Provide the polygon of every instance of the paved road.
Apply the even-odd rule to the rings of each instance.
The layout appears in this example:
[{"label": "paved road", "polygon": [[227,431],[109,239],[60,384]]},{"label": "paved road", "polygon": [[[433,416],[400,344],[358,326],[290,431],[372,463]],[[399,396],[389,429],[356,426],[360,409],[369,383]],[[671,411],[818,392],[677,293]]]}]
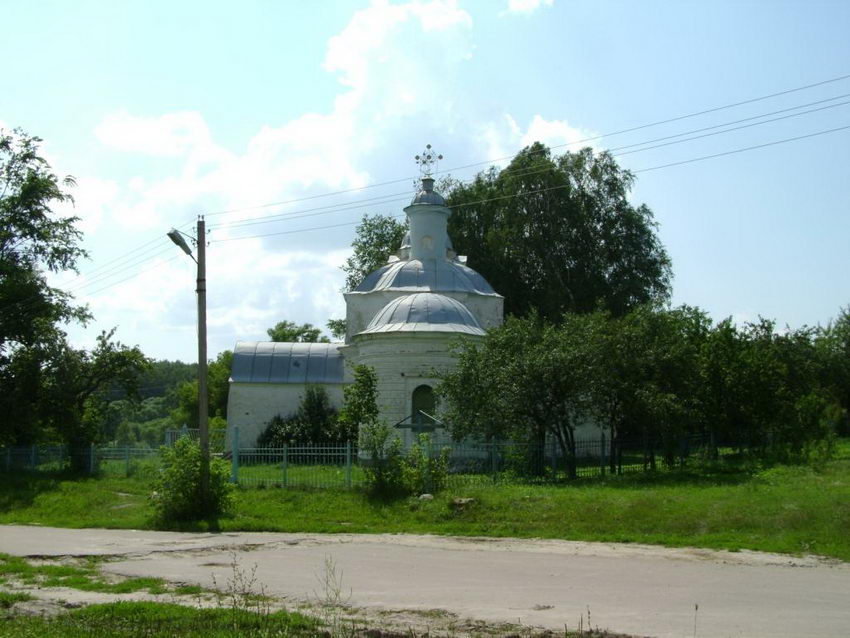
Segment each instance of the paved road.
[{"label": "paved road", "polygon": [[257,576],[271,594],[306,600],[315,599],[327,556],[332,558],[354,606],[383,609],[444,609],[473,619],[538,625],[552,628],[575,627],[589,606],[593,624],[610,630],[649,636],[672,637],[693,636],[695,604],[699,605],[696,634],[701,638],[734,636],[757,637],[850,637],[850,564],[769,554],[559,541],[500,539],[474,539],[403,535],[345,535],[246,533],[220,535],[119,530],[76,530],[0,525],[0,551],[22,556],[117,555],[123,558],[105,565],[107,571],[129,576],[158,576],[171,580],[212,586],[213,574],[221,584],[229,577],[232,551],[244,570],[257,566]]}]

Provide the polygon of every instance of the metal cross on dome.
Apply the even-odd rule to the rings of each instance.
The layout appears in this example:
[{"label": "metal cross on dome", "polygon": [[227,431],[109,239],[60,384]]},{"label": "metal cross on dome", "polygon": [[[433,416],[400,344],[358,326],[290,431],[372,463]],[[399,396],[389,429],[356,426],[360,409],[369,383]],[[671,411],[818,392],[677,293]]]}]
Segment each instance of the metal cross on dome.
[{"label": "metal cross on dome", "polygon": [[422,178],[431,177],[432,173],[432,167],[436,168],[437,161],[443,159],[442,155],[435,152],[430,144],[427,144],[425,150],[419,155],[415,155],[415,160],[419,167]]}]

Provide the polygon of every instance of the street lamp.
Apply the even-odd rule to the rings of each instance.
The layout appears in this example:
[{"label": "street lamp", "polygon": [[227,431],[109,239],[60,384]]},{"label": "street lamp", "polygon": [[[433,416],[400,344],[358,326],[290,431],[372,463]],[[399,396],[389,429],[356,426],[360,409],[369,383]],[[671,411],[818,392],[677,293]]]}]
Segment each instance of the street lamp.
[{"label": "street lamp", "polygon": [[[207,359],[206,316],[205,239],[205,220],[199,215],[197,223],[196,239],[175,229],[170,230],[167,235],[170,239],[197,263],[197,285],[198,343],[198,418],[199,434],[202,457],[201,466],[200,488],[203,508],[205,512],[209,504],[209,467],[208,404]],[[184,238],[187,237],[194,242],[197,248],[197,259],[192,255],[192,251]]]}]

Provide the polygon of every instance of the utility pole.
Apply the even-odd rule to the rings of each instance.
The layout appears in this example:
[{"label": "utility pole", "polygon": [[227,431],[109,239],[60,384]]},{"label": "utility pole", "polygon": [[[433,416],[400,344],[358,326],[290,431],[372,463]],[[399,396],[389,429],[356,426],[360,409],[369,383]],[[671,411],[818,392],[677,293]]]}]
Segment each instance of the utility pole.
[{"label": "utility pole", "polygon": [[201,452],[201,495],[205,512],[209,505],[210,491],[210,460],[208,426],[208,380],[207,357],[206,294],[206,257],[205,252],[206,244],[205,221],[203,216],[199,216],[197,223],[197,288],[198,342],[198,367],[199,381],[198,390],[199,432]]},{"label": "utility pole", "polygon": [[[201,451],[200,494],[202,511],[208,511],[210,503],[210,461],[208,427],[208,380],[207,357],[206,308],[206,241],[205,220],[200,214],[197,221],[197,230],[195,239],[174,228],[166,234],[170,240],[195,261],[197,265],[197,283],[196,287],[197,299],[198,341],[198,425]],[[197,247],[197,259],[192,255],[192,251],[184,237],[194,241]]]}]

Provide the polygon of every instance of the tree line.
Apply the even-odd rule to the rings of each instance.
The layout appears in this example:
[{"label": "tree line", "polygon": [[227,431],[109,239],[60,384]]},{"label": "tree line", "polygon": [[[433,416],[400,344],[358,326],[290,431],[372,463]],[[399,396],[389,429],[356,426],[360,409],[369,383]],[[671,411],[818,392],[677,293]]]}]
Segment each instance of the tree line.
[{"label": "tree line", "polygon": [[546,439],[556,441],[570,471],[575,472],[577,430],[583,426],[597,426],[606,433],[614,451],[622,445],[649,450],[653,466],[657,456],[671,465],[685,437],[702,434],[712,454],[721,446],[736,446],[755,456],[786,459],[822,449],[837,432],[847,434],[848,385],[850,378],[850,314],[846,309],[827,327],[778,331],[774,322],[764,319],[738,326],[728,319],[714,323],[703,310],[686,306],[667,310],[642,306],[619,318],[608,312],[569,313],[554,323],[533,312],[524,317],[509,317],[503,326],[490,331],[480,343],[460,343],[457,368],[444,376],[439,391],[443,399],[444,417],[456,437],[474,436],[488,440],[515,440],[541,445]]},{"label": "tree line", "polygon": [[[713,323],[703,311],[693,308],[668,309],[672,268],[650,209],[628,199],[634,176],[617,165],[612,156],[587,149],[556,155],[539,143],[521,151],[506,168],[484,170],[468,183],[445,177],[440,187],[453,211],[448,228],[456,250],[504,296],[507,321],[480,344],[459,350],[459,368],[444,379],[443,392],[455,432],[494,436],[555,437],[569,452],[575,428],[585,418],[603,424],[614,437],[649,436],[668,441],[681,432],[706,431],[718,440],[734,435],[752,445],[780,445],[793,452],[807,447],[830,422],[847,429],[845,413],[850,403],[850,329],[846,310],[829,327],[779,331],[767,320],[736,327],[730,320]],[[87,307],[76,304],[70,294],[48,284],[47,273],[74,272],[84,257],[77,217],[55,214],[53,207],[72,200],[73,177],[59,178],[39,153],[40,139],[18,131],[0,133],[0,412],[0,446],[55,442],[73,447],[110,442],[158,444],[164,429],[197,423],[197,384],[193,365],[149,360],[139,348],[122,344],[111,330],[100,335],[89,350],[69,344],[63,325],[92,320]],[[357,228],[351,257],[345,262],[346,289],[351,290],[399,248],[407,227],[390,216],[366,216]],[[224,425],[232,353],[226,350],[210,363],[210,412],[213,427]],[[282,321],[267,331],[272,341],[326,341],[319,328]],[[336,339],[345,335],[344,319],[327,322]]]}]

